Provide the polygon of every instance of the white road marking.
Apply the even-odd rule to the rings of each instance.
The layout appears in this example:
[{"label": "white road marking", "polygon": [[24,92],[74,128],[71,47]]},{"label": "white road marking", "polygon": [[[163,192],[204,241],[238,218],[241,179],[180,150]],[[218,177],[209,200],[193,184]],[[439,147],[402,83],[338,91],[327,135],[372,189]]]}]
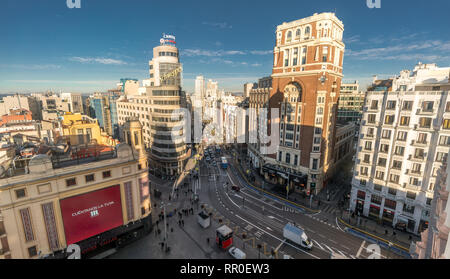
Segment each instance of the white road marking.
[{"label": "white road marking", "polygon": [[363,241],[356,255],[356,256],[358,259],[365,245],[366,241]]},{"label": "white road marking", "polygon": [[267,227],[266,227],[268,230],[273,231],[271,228]]},{"label": "white road marking", "polygon": [[277,252],[285,242],[287,240],[283,240],[278,246],[275,250],[275,252]]},{"label": "white road marking", "polygon": [[355,259],[357,258],[352,255],[349,256],[353,259]]},{"label": "white road marking", "polygon": [[228,198],[234,205],[240,209],[241,207],[234,202],[229,196],[227,193],[225,193]]},{"label": "white road marking", "polygon": [[315,245],[319,246],[320,249],[323,250],[325,249],[317,242],[318,241],[312,240]]},{"label": "white road marking", "polygon": [[334,252],[330,247],[325,244],[322,244],[333,253]]},{"label": "white road marking", "polygon": [[[279,241],[281,241],[283,240],[267,232],[262,229],[261,229],[254,225],[250,222],[243,218],[238,215],[234,215],[238,218],[248,223],[253,225],[255,227],[266,233],[266,234]],[[314,258],[318,259],[320,258],[303,250],[292,245],[288,243],[285,243],[288,245],[299,251],[308,255]]]},{"label": "white road marking", "polygon": [[336,251],[342,255],[342,256],[347,257],[346,255],[339,250]]}]

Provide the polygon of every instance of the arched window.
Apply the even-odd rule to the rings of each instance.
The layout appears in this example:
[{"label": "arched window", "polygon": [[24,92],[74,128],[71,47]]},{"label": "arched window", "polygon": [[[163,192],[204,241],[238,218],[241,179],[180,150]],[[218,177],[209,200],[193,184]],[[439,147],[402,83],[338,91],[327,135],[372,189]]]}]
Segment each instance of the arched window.
[{"label": "arched window", "polygon": [[310,26],[307,26],[305,30],[305,38],[308,39],[310,35],[311,31],[311,30]]},{"label": "arched window", "polygon": [[301,35],[301,31],[302,30],[298,29],[296,31],[295,39],[298,40],[300,39]]},{"label": "arched window", "polygon": [[292,39],[292,31],[288,31],[287,36],[287,42],[290,42]]}]

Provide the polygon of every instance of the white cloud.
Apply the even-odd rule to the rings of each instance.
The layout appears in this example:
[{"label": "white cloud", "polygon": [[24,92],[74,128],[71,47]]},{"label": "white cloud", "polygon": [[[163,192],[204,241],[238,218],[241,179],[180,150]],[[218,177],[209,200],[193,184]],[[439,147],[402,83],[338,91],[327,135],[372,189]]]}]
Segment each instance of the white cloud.
[{"label": "white cloud", "polygon": [[273,54],[273,51],[271,50],[267,50],[269,51],[250,51],[251,54],[256,55],[264,55]]},{"label": "white cloud", "polygon": [[344,43],[348,44],[355,43],[360,41],[360,35],[356,35],[346,38],[344,38]]},{"label": "white cloud", "polygon": [[363,49],[354,51],[350,49],[346,51],[346,55],[360,60],[372,60],[376,59],[387,60],[414,60],[421,59],[429,61],[435,61],[449,58],[450,53],[444,53],[450,51],[450,42],[444,42],[437,40],[429,40],[416,43],[407,44],[407,43],[400,44],[384,47]]},{"label": "white cloud", "polygon": [[0,67],[10,68],[26,70],[51,70],[60,69],[61,67],[60,65],[48,64],[0,64]]},{"label": "white cloud", "polygon": [[256,67],[258,67],[262,65],[263,64],[257,63],[253,63],[255,64],[251,64],[251,66]]},{"label": "white cloud", "polygon": [[70,57],[69,60],[75,62],[79,62],[85,64],[90,64],[95,63],[109,65],[122,65],[127,64],[127,63],[121,60],[108,58],[103,58],[99,57],[95,58],[91,57]]},{"label": "white cloud", "polygon": [[202,22],[203,25],[206,25],[211,26],[216,28],[225,29],[231,29],[232,27],[232,26],[225,22]]}]

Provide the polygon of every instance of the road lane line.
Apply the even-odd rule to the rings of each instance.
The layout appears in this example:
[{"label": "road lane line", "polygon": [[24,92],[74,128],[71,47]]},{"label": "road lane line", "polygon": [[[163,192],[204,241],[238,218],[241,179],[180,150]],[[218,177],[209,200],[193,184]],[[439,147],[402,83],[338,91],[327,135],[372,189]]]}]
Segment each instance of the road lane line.
[{"label": "road lane line", "polygon": [[325,250],[317,241],[313,240],[312,240],[314,244],[315,242],[315,245],[320,246],[318,247],[322,250]]},{"label": "road lane line", "polygon": [[356,255],[356,256],[358,259],[365,245],[366,241],[364,240],[361,245]]},{"label": "road lane line", "polygon": [[[283,240],[267,232],[260,228],[243,218],[238,215],[234,215],[238,218],[249,224],[253,225],[253,227],[257,228],[266,233],[266,234],[279,241],[283,241]],[[320,258],[303,250],[292,245],[288,243],[285,243],[288,245],[299,251],[308,255],[314,258],[318,259]]]},{"label": "road lane line", "polygon": [[330,247],[325,244],[322,244],[333,253],[335,252],[330,248]]},{"label": "road lane line", "polygon": [[287,240],[283,240],[274,251],[277,252],[286,241]]},{"label": "road lane line", "polygon": [[342,255],[342,256],[347,257],[346,255],[339,250],[336,251]]},{"label": "road lane line", "polygon": [[228,193],[225,193],[228,198],[234,205],[240,209],[242,208],[234,202],[229,196]]}]

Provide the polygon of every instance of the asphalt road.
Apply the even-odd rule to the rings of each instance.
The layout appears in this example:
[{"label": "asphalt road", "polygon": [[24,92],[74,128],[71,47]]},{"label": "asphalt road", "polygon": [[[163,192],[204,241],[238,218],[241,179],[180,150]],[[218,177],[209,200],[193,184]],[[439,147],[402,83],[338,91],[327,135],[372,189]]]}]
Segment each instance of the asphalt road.
[{"label": "asphalt road", "polygon": [[[254,237],[258,243],[264,243],[282,253],[298,259],[330,259],[331,253],[348,258],[361,259],[372,258],[378,256],[382,258],[400,258],[399,256],[382,248],[374,251],[369,249],[375,248],[365,241],[346,232],[339,226],[337,219],[321,218],[321,214],[308,214],[293,209],[279,201],[266,197],[246,186],[245,182],[231,164],[227,170],[220,169],[219,158],[216,158],[217,164],[201,162],[200,167],[200,180],[193,179],[192,183],[193,187],[200,196],[200,200],[218,211],[223,217],[247,232],[249,238]],[[282,235],[283,227],[289,222],[294,223],[301,226],[312,241],[314,246],[311,251],[307,251],[292,243],[286,242]],[[242,190],[238,192],[231,190],[231,185],[238,185]],[[227,161],[231,162],[233,158],[229,157]],[[230,187],[226,186],[227,181]]]}]

